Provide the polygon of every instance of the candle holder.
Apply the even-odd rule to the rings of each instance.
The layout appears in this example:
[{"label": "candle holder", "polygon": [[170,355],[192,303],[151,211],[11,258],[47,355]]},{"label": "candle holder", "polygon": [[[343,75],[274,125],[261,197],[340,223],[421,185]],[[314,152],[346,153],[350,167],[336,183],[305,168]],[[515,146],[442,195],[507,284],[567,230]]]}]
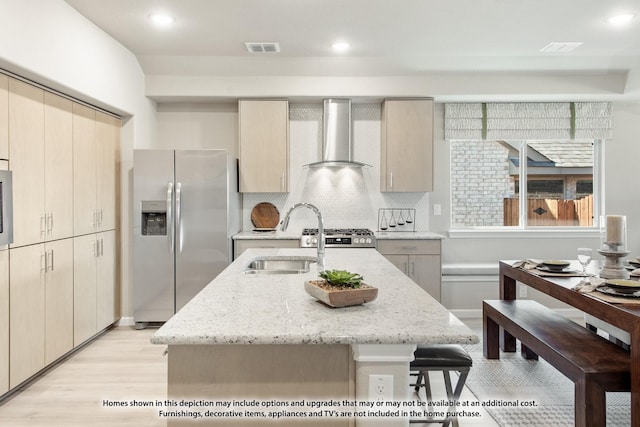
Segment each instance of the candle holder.
[{"label": "candle holder", "polygon": [[609,215],[604,218],[600,217],[600,226],[601,246],[598,252],[605,257],[605,263],[600,272],[600,277],[608,279],[629,279],[629,273],[624,267],[622,263],[622,259],[631,253],[627,250],[627,237],[626,216],[620,215]]},{"label": "candle holder", "polygon": [[597,252],[605,257],[605,263],[601,269],[599,275],[601,278],[610,279],[629,279],[630,276],[628,271],[624,267],[622,263],[622,258],[626,257],[631,252],[627,251],[610,251],[601,249]]}]

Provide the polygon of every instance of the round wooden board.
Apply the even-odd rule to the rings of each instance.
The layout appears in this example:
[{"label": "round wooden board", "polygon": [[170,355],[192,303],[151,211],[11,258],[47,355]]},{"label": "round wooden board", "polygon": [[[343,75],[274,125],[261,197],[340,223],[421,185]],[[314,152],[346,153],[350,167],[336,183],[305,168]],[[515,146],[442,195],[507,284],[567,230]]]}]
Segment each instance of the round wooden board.
[{"label": "round wooden board", "polygon": [[271,229],[276,228],[280,220],[279,213],[278,209],[272,204],[268,202],[261,202],[254,206],[251,212],[251,220],[254,227],[261,229]]}]

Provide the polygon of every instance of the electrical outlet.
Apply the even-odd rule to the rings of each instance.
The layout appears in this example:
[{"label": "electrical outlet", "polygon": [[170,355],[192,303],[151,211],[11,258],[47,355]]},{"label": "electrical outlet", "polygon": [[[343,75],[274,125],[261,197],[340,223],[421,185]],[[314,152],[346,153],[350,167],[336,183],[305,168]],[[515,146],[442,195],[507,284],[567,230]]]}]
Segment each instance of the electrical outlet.
[{"label": "electrical outlet", "polygon": [[527,289],[528,287],[524,285],[520,285],[519,290],[519,297],[524,298],[528,297],[527,296]]},{"label": "electrical outlet", "polygon": [[441,205],[439,204],[434,204],[433,207],[433,214],[436,216],[441,215],[442,211],[441,209]]},{"label": "electrical outlet", "polygon": [[369,400],[379,401],[377,400],[389,401],[393,400],[393,375],[369,375]]}]

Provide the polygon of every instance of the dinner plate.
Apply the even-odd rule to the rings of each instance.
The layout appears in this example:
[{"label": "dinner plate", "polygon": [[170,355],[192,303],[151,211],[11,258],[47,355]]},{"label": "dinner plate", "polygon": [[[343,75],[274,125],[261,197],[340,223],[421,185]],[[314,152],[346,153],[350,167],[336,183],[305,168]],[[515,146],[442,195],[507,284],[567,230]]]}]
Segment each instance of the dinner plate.
[{"label": "dinner plate", "polygon": [[566,274],[574,274],[578,272],[576,270],[566,269],[567,268],[562,269],[550,268],[544,265],[541,265],[536,267],[538,270],[551,273]]},{"label": "dinner plate", "polygon": [[569,262],[562,260],[545,260],[540,263],[545,267],[546,267],[551,271],[556,271],[560,272],[566,268],[570,265],[570,262]]},{"label": "dinner plate", "polygon": [[609,287],[617,289],[633,289],[640,290],[640,281],[635,280],[621,279],[609,279],[604,283]]},{"label": "dinner plate", "polygon": [[636,259],[637,260],[628,260],[627,262],[632,266],[636,268],[640,268],[640,261]]},{"label": "dinner plate", "polygon": [[625,297],[629,297],[640,298],[640,289],[626,288],[613,288],[605,284],[606,285],[601,285],[596,288],[596,291],[600,292],[604,294]]}]

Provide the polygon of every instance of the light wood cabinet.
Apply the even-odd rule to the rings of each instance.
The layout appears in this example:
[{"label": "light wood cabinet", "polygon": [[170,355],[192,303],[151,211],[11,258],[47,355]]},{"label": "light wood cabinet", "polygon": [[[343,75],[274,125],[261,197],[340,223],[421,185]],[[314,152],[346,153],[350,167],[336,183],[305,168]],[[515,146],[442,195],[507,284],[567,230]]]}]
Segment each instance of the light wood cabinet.
[{"label": "light wood cabinet", "polygon": [[288,100],[239,100],[239,129],[240,153],[239,157],[240,175],[240,192],[289,192],[289,133]]},{"label": "light wood cabinet", "polygon": [[13,232],[14,238],[11,248],[44,241],[45,231],[45,171],[44,150],[44,91],[21,81],[9,78],[9,148],[10,168],[13,172]]},{"label": "light wood cabinet", "polygon": [[95,139],[96,129],[95,120],[96,114],[95,110],[81,104],[73,103],[73,164],[74,186],[73,192],[74,208],[74,236],[93,233],[97,230],[96,193],[97,180],[96,167],[96,144]]},{"label": "light wood cabinet", "polygon": [[427,192],[433,190],[433,99],[386,99],[382,107],[381,134],[381,192]]},{"label": "light wood cabinet", "polygon": [[10,386],[15,387],[47,365],[72,349],[73,323],[73,305],[72,294],[73,288],[72,243],[71,238],[57,241],[11,249],[10,256]]},{"label": "light wood cabinet", "polygon": [[79,235],[92,233],[116,228],[117,214],[117,197],[120,120],[107,114],[99,112],[80,104],[74,103],[73,108],[73,151],[74,199],[74,235]]},{"label": "light wood cabinet", "polygon": [[44,98],[44,139],[45,179],[43,183],[45,190],[45,241],[73,237],[73,172],[72,101],[45,91]]},{"label": "light wood cabinet", "polygon": [[115,243],[115,231],[111,231],[74,237],[74,346],[78,346],[91,337],[117,320],[117,301],[115,265],[116,248]]},{"label": "light wood cabinet", "polygon": [[246,249],[255,248],[300,248],[300,239],[236,239],[234,242],[234,259],[240,256]]},{"label": "light wood cabinet", "polygon": [[9,87],[8,88],[9,78],[5,75],[0,73],[0,159],[8,159],[9,153],[9,103],[8,99]]},{"label": "light wood cabinet", "polygon": [[440,302],[441,295],[441,240],[378,240],[377,242],[377,249],[381,253],[398,268],[419,285],[433,297]]},{"label": "light wood cabinet", "polygon": [[0,396],[9,390],[9,302],[9,250],[0,250]]},{"label": "light wood cabinet", "polygon": [[10,167],[14,176],[14,240],[12,247],[71,237],[73,233],[72,211],[73,207],[72,142],[71,130],[72,126],[71,101],[14,79],[10,79],[10,122],[9,145]]}]

